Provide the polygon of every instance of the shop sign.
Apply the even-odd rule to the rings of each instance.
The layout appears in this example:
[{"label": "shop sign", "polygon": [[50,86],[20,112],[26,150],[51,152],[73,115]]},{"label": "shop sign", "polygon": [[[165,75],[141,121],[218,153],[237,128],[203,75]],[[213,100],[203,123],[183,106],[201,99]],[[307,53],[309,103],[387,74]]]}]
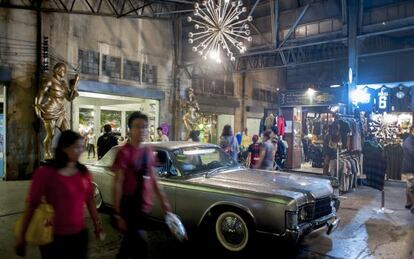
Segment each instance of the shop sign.
[{"label": "shop sign", "polygon": [[312,93],[310,96],[309,91],[304,90],[298,91],[284,91],[279,93],[279,102],[280,106],[312,106],[331,105],[341,103],[346,103],[346,96],[344,93],[345,91],[341,89],[333,89],[335,90],[327,89],[322,90],[317,90]]}]

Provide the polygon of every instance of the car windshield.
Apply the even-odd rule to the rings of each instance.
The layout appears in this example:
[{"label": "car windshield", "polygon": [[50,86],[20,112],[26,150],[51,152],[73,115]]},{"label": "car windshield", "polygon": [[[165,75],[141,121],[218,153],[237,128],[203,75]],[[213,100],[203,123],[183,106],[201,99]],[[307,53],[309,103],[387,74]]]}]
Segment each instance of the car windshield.
[{"label": "car windshield", "polygon": [[204,173],[215,169],[222,168],[231,168],[240,165],[227,154],[217,147],[189,147],[185,148],[178,149],[173,152],[174,159],[179,170],[185,175],[190,175],[200,173]]}]

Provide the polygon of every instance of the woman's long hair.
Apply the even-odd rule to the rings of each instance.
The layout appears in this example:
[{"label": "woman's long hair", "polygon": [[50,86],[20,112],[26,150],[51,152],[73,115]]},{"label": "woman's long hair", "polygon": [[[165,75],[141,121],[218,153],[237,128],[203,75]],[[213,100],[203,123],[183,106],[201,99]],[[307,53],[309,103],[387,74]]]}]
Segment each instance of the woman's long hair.
[{"label": "woman's long hair", "polygon": [[224,126],[222,131],[222,135],[220,136],[233,136],[233,134],[232,130],[231,125],[228,125],[228,124]]},{"label": "woman's long hair", "polygon": [[[77,141],[82,139],[83,137],[78,133],[71,130],[67,130],[63,132],[62,132],[55,150],[55,157],[51,163],[52,164],[50,165],[59,170],[67,166],[69,159],[67,155],[64,151],[64,149],[69,147],[76,143]],[[87,172],[88,171],[85,165],[82,164],[77,161],[76,166],[79,171],[83,174]]]}]

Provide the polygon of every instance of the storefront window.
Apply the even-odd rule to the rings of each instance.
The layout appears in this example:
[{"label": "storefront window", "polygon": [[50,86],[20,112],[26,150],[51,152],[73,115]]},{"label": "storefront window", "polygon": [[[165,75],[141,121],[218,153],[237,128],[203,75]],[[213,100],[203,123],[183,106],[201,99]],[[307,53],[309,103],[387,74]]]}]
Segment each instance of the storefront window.
[{"label": "storefront window", "polygon": [[[72,126],[73,129],[78,129],[81,134],[85,135],[91,131],[95,136],[96,141],[102,133],[103,127],[106,124],[110,124],[112,128],[112,132],[118,137],[120,143],[125,143],[125,138],[128,133],[128,118],[131,113],[136,111],[140,111],[147,115],[149,119],[149,123],[150,137],[155,138],[155,130],[159,125],[159,101],[157,100],[112,95],[100,94],[85,92],[79,92],[79,96],[73,101]],[[86,158],[87,156],[80,158],[84,162],[91,162]]]},{"label": "storefront window", "polygon": [[105,125],[107,124],[111,125],[113,133],[120,136],[121,134],[121,119],[122,113],[121,111],[107,110],[101,110],[100,126],[101,125]]}]

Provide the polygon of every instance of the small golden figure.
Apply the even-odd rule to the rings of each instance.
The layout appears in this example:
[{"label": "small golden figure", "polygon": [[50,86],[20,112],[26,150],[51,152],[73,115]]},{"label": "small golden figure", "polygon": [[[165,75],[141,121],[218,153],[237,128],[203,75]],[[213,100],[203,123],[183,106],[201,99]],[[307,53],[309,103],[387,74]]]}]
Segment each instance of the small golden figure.
[{"label": "small golden figure", "polygon": [[185,127],[186,133],[186,138],[187,140],[190,136],[191,131],[196,130],[197,128],[198,122],[200,117],[199,112],[200,109],[198,103],[195,99],[194,93],[192,88],[188,88],[187,93],[187,99],[184,104],[183,107],[185,111],[185,113],[182,118]]},{"label": "small golden figure", "polygon": [[66,65],[63,63],[58,63],[53,67],[53,76],[47,75],[43,76],[38,94],[35,99],[35,105],[34,105],[36,114],[43,122],[45,128],[46,134],[45,138],[43,142],[44,148],[44,160],[53,159],[52,150],[52,142],[54,135],[54,131],[55,127],[59,128],[62,132],[71,128],[67,119],[67,112],[65,108],[66,101],[70,102],[78,96],[77,87],[79,80],[79,76],[77,73],[74,79],[69,80],[69,87],[64,78],[66,74]]}]

